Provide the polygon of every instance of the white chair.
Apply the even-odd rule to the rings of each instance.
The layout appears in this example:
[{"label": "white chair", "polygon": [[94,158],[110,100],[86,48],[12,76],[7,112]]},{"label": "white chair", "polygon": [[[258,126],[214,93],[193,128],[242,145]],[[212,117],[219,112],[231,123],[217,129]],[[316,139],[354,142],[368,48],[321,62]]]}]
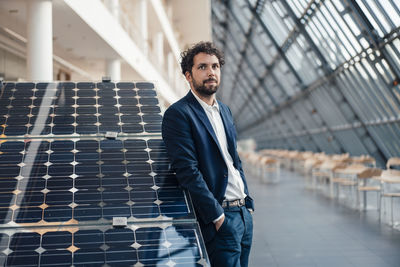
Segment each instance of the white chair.
[{"label": "white chair", "polygon": [[391,212],[391,221],[390,221],[392,226],[395,226],[394,219],[394,211],[393,204],[394,206],[393,199],[396,198],[400,198],[400,170],[389,169],[383,171],[380,177],[381,185],[380,202],[380,206],[379,219],[381,219],[381,212],[382,198],[390,198]]},{"label": "white chair", "polygon": [[393,204],[394,206],[393,199],[396,198],[400,198],[400,170],[392,169],[394,167],[400,167],[400,157],[391,157],[387,162],[386,166],[388,170],[384,170],[379,178],[381,182],[380,204],[379,221],[381,218],[381,212],[382,198],[390,198],[391,212],[391,225],[394,226],[394,216],[393,209],[394,211]]}]

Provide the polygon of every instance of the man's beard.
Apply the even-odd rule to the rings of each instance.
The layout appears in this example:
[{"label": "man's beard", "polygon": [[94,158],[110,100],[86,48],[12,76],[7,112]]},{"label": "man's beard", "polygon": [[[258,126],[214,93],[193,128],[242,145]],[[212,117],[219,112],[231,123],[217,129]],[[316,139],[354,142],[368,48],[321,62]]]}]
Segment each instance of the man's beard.
[{"label": "man's beard", "polygon": [[[193,78],[193,84],[195,91],[199,93],[200,95],[209,96],[210,96],[217,92],[218,88],[217,80],[212,78],[207,80],[206,80],[201,84],[196,83],[196,82]],[[214,85],[208,85],[207,87],[206,83],[210,81],[214,81],[217,83]]]}]

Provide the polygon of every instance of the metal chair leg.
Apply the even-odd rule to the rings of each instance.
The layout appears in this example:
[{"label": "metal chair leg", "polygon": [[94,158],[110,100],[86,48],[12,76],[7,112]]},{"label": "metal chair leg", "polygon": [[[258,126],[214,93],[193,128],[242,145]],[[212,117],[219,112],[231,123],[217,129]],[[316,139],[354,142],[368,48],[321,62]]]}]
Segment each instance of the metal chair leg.
[{"label": "metal chair leg", "polygon": [[381,221],[381,217],[382,203],[382,196],[383,198],[382,194],[380,194],[379,198],[378,202],[379,201],[378,211],[379,219],[379,224]]},{"label": "metal chair leg", "polygon": [[377,208],[379,213],[380,209],[380,195],[379,191],[376,192],[377,194],[376,198],[377,196]]},{"label": "metal chair leg", "polygon": [[353,190],[354,190],[354,194],[356,199],[356,209],[359,210],[360,210],[361,205],[360,194],[359,196],[358,186],[356,185],[357,186],[352,186]]},{"label": "metal chair leg", "polygon": [[394,222],[393,209],[393,195],[391,198],[391,226],[393,227],[394,226]]}]

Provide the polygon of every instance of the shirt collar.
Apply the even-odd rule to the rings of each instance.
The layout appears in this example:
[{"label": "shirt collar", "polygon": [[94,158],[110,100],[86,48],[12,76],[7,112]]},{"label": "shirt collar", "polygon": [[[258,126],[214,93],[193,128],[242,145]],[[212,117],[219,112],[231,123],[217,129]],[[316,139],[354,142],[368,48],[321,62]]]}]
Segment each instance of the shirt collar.
[{"label": "shirt collar", "polygon": [[193,91],[192,89],[191,92],[197,100],[199,103],[203,108],[203,109],[208,110],[212,110],[212,108],[216,108],[219,113],[219,107],[218,102],[215,98],[215,100],[212,106],[210,105],[209,105],[197,96]]}]

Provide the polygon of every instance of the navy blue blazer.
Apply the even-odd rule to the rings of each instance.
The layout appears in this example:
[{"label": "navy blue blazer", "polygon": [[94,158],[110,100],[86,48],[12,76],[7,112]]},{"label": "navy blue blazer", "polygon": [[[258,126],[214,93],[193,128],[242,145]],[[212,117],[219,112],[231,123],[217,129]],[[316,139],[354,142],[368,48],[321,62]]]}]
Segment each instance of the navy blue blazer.
[{"label": "navy blue blazer", "polygon": [[[213,221],[224,212],[223,211],[221,204],[224,199],[228,177],[228,170],[225,162],[215,133],[204,110],[190,90],[187,95],[169,107],[164,114],[162,125],[162,135],[172,167],[181,186],[189,191],[194,205],[199,224],[206,242],[210,241],[214,236],[216,232]],[[225,129],[227,140],[228,150],[233,160],[234,166],[240,173],[244,183],[245,193],[248,197],[246,199],[246,207],[254,209],[253,201],[249,195],[248,189],[241,163],[236,148],[236,131],[230,109],[224,104],[218,101],[221,116]]]}]

